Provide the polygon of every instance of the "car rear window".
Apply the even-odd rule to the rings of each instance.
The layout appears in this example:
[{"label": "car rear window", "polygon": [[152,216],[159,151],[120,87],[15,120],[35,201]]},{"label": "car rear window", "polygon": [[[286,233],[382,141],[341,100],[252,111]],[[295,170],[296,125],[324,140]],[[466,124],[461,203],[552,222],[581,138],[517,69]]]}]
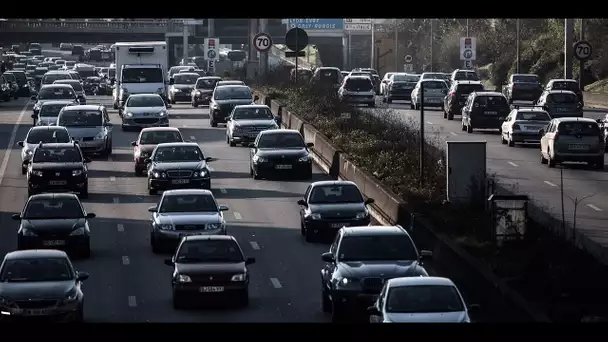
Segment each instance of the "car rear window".
[{"label": "car rear window", "polygon": [[344,86],[346,90],[355,91],[369,91],[373,89],[373,86],[370,79],[364,78],[348,78]]},{"label": "car rear window", "polygon": [[539,83],[539,77],[535,75],[521,75],[515,76],[514,74],[513,78],[513,82],[516,83],[520,83],[518,82],[525,83]]},{"label": "car rear window", "polygon": [[422,87],[423,85],[424,89],[443,89],[447,88],[447,86],[445,82],[443,81],[424,81]]},{"label": "car rear window", "polygon": [[550,117],[548,113],[544,112],[537,111],[535,112],[518,112],[515,120],[534,121],[550,121]]},{"label": "car rear window", "polygon": [[552,86],[552,89],[559,90],[563,90],[578,91],[579,89],[579,87],[577,83],[575,82],[565,82],[561,81],[563,82],[554,82]]},{"label": "car rear window", "polygon": [[468,72],[460,71],[462,72],[457,72],[455,75],[454,80],[464,80],[479,81],[478,75],[474,72]]},{"label": "car rear window", "polygon": [[568,93],[559,93],[557,94],[549,94],[548,97],[548,102],[558,104],[567,104],[576,103],[578,102],[578,98],[574,94]]},{"label": "car rear window", "polygon": [[503,96],[479,96],[475,98],[475,100],[474,104],[480,106],[478,107],[493,108],[508,107],[506,100]]},{"label": "car rear window", "polygon": [[420,77],[419,76],[411,75],[401,75],[397,74],[392,77],[394,83],[395,82],[409,82],[411,83],[418,82],[418,81]]},{"label": "car rear window", "polygon": [[456,92],[460,94],[469,94],[475,91],[483,91],[484,89],[483,85],[481,84],[458,84],[456,88]]},{"label": "car rear window", "polygon": [[600,132],[599,126],[594,122],[589,122],[574,121],[570,122],[560,122],[558,129],[559,134],[565,135],[582,136],[599,136]]},{"label": "car rear window", "polygon": [[341,76],[339,71],[335,69],[323,69],[319,71],[319,78],[322,82],[329,83],[339,83]]}]

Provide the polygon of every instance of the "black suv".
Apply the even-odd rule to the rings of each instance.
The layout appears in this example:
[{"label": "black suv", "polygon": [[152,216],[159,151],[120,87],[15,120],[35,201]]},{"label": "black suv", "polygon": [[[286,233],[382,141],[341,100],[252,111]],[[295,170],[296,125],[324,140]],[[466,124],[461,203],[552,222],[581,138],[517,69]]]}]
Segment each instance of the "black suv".
[{"label": "black suv", "polygon": [[228,86],[217,86],[214,90],[210,100],[209,107],[210,126],[217,127],[219,123],[226,124],[226,118],[229,117],[236,105],[248,105],[253,104],[258,99],[257,95],[254,97],[249,87],[244,85],[232,85]]},{"label": "black suv", "polygon": [[27,174],[28,184],[28,196],[44,192],[54,192],[69,191],[79,193],[80,198],[88,198],[88,186],[87,163],[91,163],[91,159],[84,157],[76,141],[70,143],[50,143],[46,144],[40,143],[35,149],[31,161],[29,162]]},{"label": "black suv", "polygon": [[448,95],[444,99],[444,117],[448,120],[453,120],[454,115],[460,115],[463,107],[470,93],[484,91],[484,85],[479,81],[454,81],[451,86]]},{"label": "black suv", "polygon": [[363,227],[343,227],[338,233],[330,248],[329,252],[322,254],[322,260],[326,263],[321,270],[322,292],[322,311],[332,313],[332,322],[341,322],[351,313],[365,314],[367,307],[375,302],[385,282],[389,279],[401,277],[413,277],[428,276],[427,272],[422,265],[422,259],[432,257],[432,252],[423,250],[419,253],[408,232],[400,226],[367,226]]},{"label": "black suv", "polygon": [[500,129],[504,120],[509,114],[511,110],[504,95],[497,92],[472,92],[469,96],[463,108],[461,126],[462,130],[472,134],[474,129]]},{"label": "black suv", "polygon": [[507,99],[509,104],[511,104],[515,101],[536,101],[544,90],[540,82],[539,76],[534,74],[512,74],[508,84],[503,87],[503,93]]}]

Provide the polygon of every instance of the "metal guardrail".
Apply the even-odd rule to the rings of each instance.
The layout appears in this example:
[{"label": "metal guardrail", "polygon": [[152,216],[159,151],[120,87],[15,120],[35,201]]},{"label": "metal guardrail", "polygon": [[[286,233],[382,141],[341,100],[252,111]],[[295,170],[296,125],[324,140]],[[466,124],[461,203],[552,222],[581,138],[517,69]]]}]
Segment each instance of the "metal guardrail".
[{"label": "metal guardrail", "polygon": [[40,32],[55,32],[59,33],[80,32],[117,33],[155,33],[178,32],[183,31],[183,25],[181,22],[165,20],[156,20],[118,21],[90,20],[86,21],[82,20],[76,21],[43,21],[8,20],[0,22],[0,32],[5,33]]}]

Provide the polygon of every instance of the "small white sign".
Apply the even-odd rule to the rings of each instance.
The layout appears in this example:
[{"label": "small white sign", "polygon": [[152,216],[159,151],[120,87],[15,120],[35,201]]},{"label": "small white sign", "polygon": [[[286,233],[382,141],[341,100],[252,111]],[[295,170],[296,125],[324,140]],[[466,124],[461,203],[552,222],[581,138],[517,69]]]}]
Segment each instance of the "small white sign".
[{"label": "small white sign", "polygon": [[212,61],[218,60],[219,56],[219,48],[220,42],[219,38],[205,38],[204,41],[204,55],[205,60],[214,60]]},{"label": "small white sign", "polygon": [[372,24],[372,19],[364,19],[356,18],[352,18],[350,19],[344,19],[344,23],[345,25],[350,24]]},{"label": "small white sign", "polygon": [[266,33],[258,33],[253,39],[253,44],[255,48],[258,52],[266,52],[270,50],[273,44],[272,39],[270,35]]},{"label": "small white sign", "polygon": [[404,60],[407,63],[411,63],[413,59],[411,55],[405,55]]},{"label": "small white sign", "polygon": [[215,74],[215,61],[213,60],[209,60],[207,61],[208,65],[207,72],[211,74]]},{"label": "small white sign", "polygon": [[347,31],[359,31],[361,32],[372,31],[372,25],[371,23],[367,24],[349,24],[345,23],[344,28]]},{"label": "small white sign", "polygon": [[460,59],[463,60],[476,60],[476,38],[474,37],[461,37],[460,40]]},{"label": "small white sign", "polygon": [[471,70],[473,69],[473,64],[471,60],[464,60],[464,69]]},{"label": "small white sign", "polygon": [[184,20],[184,24],[187,25],[202,25],[204,24],[204,20]]},{"label": "small white sign", "polygon": [[409,73],[413,73],[413,64],[409,63],[405,64],[404,65],[404,72]]}]

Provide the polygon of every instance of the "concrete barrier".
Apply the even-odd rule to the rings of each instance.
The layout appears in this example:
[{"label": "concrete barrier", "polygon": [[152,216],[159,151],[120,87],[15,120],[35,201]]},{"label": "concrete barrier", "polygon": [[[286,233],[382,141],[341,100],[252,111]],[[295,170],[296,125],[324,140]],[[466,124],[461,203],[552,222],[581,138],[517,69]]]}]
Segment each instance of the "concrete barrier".
[{"label": "concrete barrier", "polygon": [[270,99],[269,103],[270,101],[269,107],[270,107],[273,114],[282,118],[282,105],[277,101],[273,99]]}]

